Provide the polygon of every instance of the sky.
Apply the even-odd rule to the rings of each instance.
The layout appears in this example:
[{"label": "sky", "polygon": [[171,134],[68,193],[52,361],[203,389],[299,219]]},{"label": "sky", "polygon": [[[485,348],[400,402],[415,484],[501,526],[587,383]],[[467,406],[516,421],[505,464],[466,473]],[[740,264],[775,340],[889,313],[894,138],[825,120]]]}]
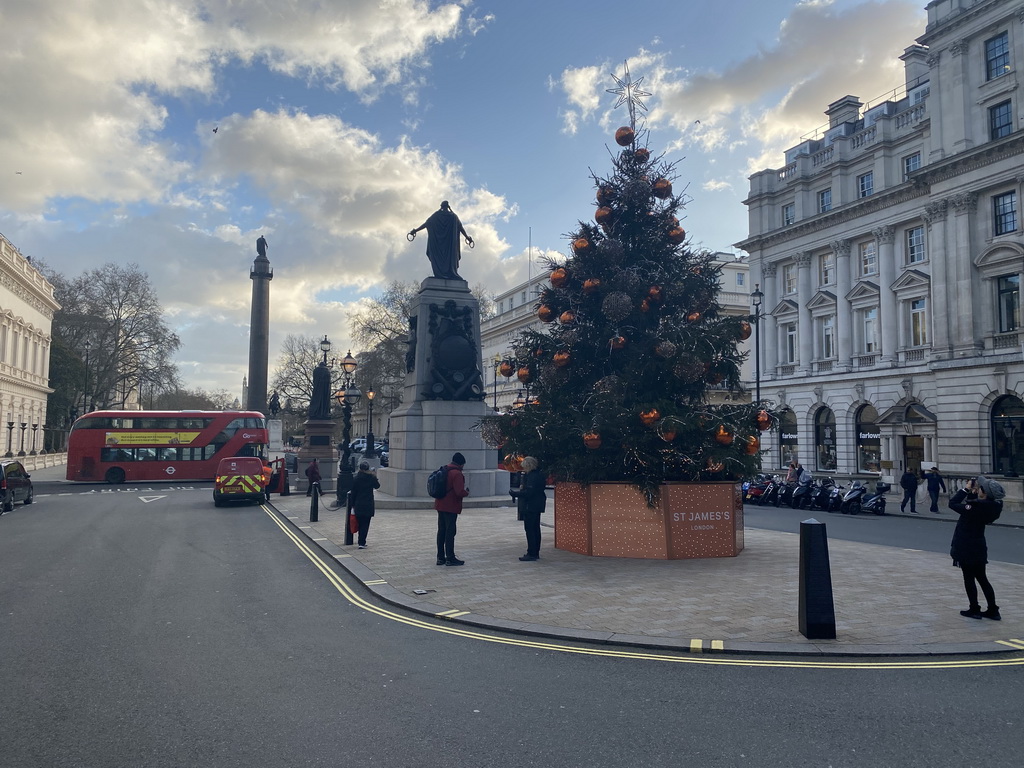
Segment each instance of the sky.
[{"label": "sky", "polygon": [[257,237],[266,236],[272,267],[270,349],[271,375],[286,335],[328,336],[342,356],[351,346],[348,317],[395,280],[417,283],[430,274],[424,232],[411,244],[404,236],[448,199],[476,246],[463,251],[460,275],[495,295],[525,280],[542,256],[568,253],[567,233],[595,212],[593,173],[608,175],[616,128],[630,121],[609,90],[627,69],[648,95],[639,114],[651,152],[677,164],[675,190],[689,195],[683,224],[696,247],[725,252],[747,235],[746,196],[751,172],[783,166],[783,151],[826,122],[826,105],[848,94],[875,102],[904,82],[899,54],[925,31],[925,0],[649,0],[625,4],[515,0],[5,0],[0,10],[0,230],[22,253],[71,278],[110,262],[138,265],[147,272],[181,345],[175,357],[185,387],[240,393],[247,370],[252,268]]}]

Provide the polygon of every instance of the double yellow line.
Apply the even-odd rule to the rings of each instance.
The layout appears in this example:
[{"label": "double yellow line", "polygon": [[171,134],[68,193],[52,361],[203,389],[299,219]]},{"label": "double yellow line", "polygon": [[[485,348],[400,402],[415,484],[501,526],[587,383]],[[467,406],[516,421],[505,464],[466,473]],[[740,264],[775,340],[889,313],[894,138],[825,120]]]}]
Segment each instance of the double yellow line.
[{"label": "double yellow line", "polygon": [[[727,656],[682,655],[623,648],[574,646],[534,639],[502,637],[457,625],[441,624],[430,620],[404,616],[368,601],[346,584],[311,546],[305,537],[295,532],[289,524],[270,508],[263,504],[263,509],[274,522],[324,575],[344,598],[357,607],[384,618],[418,628],[479,641],[532,649],[601,657],[716,666],[764,667],[814,669],[902,670],[979,668],[984,667],[1024,666],[1024,654],[1005,657],[982,656],[963,660],[880,661],[876,660],[849,661],[743,658]],[[436,621],[445,621],[469,613],[458,609],[446,609],[434,614]],[[998,641],[1009,648],[1024,651],[1024,640]],[[362,582],[366,585],[384,584],[386,580],[375,579]],[[692,644],[702,642],[695,639],[690,645],[693,650],[702,650]]]}]

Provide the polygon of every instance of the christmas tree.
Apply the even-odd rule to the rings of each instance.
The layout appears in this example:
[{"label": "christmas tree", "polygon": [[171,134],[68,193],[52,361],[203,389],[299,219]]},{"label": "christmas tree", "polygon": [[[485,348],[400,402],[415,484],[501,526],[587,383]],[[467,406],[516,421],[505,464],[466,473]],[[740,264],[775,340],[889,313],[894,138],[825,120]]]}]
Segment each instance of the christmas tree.
[{"label": "christmas tree", "polygon": [[709,387],[720,384],[735,392],[741,391],[739,342],[751,336],[751,317],[724,316],[718,301],[720,270],[709,252],[692,247],[679,220],[684,201],[673,189],[675,167],[640,144],[645,132],[636,128],[635,109],[642,94],[627,71],[615,92],[630,106],[630,125],[617,129],[611,176],[593,175],[596,191],[594,219],[581,222],[570,236],[571,254],[562,264],[548,259],[550,285],[540,295],[536,310],[546,329],[524,332],[514,344],[514,354],[498,368],[504,376],[517,376],[527,389],[526,403],[509,413],[485,418],[484,435],[509,455],[508,464],[525,455],[537,456],[544,471],[557,480],[582,483],[623,480],[634,483],[654,506],[663,481],[736,480],[759,470],[760,432],[771,426],[772,416],[758,403],[708,401]]}]

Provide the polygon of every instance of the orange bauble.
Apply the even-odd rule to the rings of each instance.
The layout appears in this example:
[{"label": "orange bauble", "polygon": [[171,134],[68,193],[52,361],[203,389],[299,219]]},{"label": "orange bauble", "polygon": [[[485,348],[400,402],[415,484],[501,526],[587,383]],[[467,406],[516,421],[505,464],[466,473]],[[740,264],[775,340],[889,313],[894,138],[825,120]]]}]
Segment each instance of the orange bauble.
[{"label": "orange bauble", "polygon": [[565,366],[570,362],[571,356],[569,352],[563,350],[555,353],[553,357],[553,361],[556,366],[561,367]]},{"label": "orange bauble", "polygon": [[749,455],[756,455],[760,449],[760,439],[756,436],[751,436],[745,439],[745,452]]},{"label": "orange bauble", "polygon": [[768,430],[771,426],[771,418],[767,411],[761,409],[755,417],[755,424],[758,430],[763,431],[761,432]]},{"label": "orange bauble", "polygon": [[612,222],[614,214],[612,208],[607,206],[603,206],[598,208],[595,214],[595,221],[600,225],[604,227],[610,226]]},{"label": "orange bauble", "polygon": [[555,316],[555,311],[549,306],[545,305],[541,305],[537,311],[538,318],[544,322],[551,322]]},{"label": "orange bauble", "polygon": [[585,293],[590,294],[599,289],[601,285],[601,280],[598,278],[589,278],[583,282],[583,289]]},{"label": "orange bauble", "polygon": [[659,303],[663,300],[664,296],[662,287],[658,285],[654,285],[649,288],[648,293],[648,298],[653,301]]},{"label": "orange bauble", "polygon": [[669,230],[667,234],[670,243],[675,244],[680,244],[684,242],[686,235],[685,230],[680,227],[674,227]]},{"label": "orange bauble", "polygon": [[518,369],[517,373],[517,377],[520,382],[524,383],[529,383],[532,379],[532,373],[529,367],[523,366]]},{"label": "orange bauble", "polygon": [[740,325],[739,338],[741,340],[745,340],[749,339],[752,333],[752,328],[751,324],[747,321],[741,321]]},{"label": "orange bauble", "polygon": [[650,159],[650,154],[648,149],[642,147],[637,149],[634,153],[634,157],[641,162],[646,162]]},{"label": "orange bauble", "polygon": [[672,195],[672,185],[670,181],[664,178],[658,178],[652,186],[652,191],[655,197],[662,199],[666,199]]},{"label": "orange bauble", "polygon": [[580,254],[584,254],[588,252],[591,246],[590,241],[583,237],[580,237],[573,241],[572,246],[575,253]]},{"label": "orange bauble", "polygon": [[699,322],[702,316],[700,312],[694,311],[687,314],[686,318],[688,322],[693,323]]},{"label": "orange bauble", "polygon": [[618,128],[615,134],[615,140],[617,144],[624,147],[628,146],[634,142],[635,138],[635,132],[632,127],[625,126]]},{"label": "orange bauble", "polygon": [[640,307],[641,311],[645,312],[649,311],[651,307],[651,303],[649,299],[646,298],[642,300]]},{"label": "orange bauble", "polygon": [[661,417],[660,411],[654,408],[640,412],[640,421],[646,426],[651,426],[658,421]]},{"label": "orange bauble", "polygon": [[515,368],[510,361],[506,360],[501,363],[499,367],[499,371],[503,377],[511,377],[515,372]]},{"label": "orange bauble", "polygon": [[672,442],[676,438],[677,434],[674,430],[664,430],[660,435],[662,439],[666,442]]},{"label": "orange bauble", "polygon": [[559,322],[564,325],[570,324],[575,321],[576,317],[575,313],[571,310],[567,310],[559,316]]},{"label": "orange bauble", "polygon": [[535,349],[533,353],[535,358],[539,358],[543,357],[545,353],[543,348],[539,347],[535,348]]},{"label": "orange bauble", "polygon": [[727,429],[722,425],[719,425],[715,433],[715,437],[716,441],[723,445],[729,445],[733,442],[734,436],[732,432]]},{"label": "orange bauble", "polygon": [[627,341],[625,336],[620,335],[616,335],[609,340],[609,345],[612,350],[619,350],[623,349],[626,345]]},{"label": "orange bauble", "polygon": [[608,206],[614,201],[614,191],[612,187],[606,185],[598,188],[597,197],[597,202],[602,206]]},{"label": "orange bauble", "polygon": [[506,456],[505,455],[504,464],[508,471],[515,472],[522,471],[522,463],[524,456],[516,454],[510,454]]},{"label": "orange bauble", "polygon": [[568,278],[568,272],[563,268],[559,267],[551,272],[549,278],[551,283],[554,288],[558,289],[564,286]]},{"label": "orange bauble", "polygon": [[583,434],[583,441],[586,448],[593,450],[601,447],[601,438],[599,432],[588,432]]}]

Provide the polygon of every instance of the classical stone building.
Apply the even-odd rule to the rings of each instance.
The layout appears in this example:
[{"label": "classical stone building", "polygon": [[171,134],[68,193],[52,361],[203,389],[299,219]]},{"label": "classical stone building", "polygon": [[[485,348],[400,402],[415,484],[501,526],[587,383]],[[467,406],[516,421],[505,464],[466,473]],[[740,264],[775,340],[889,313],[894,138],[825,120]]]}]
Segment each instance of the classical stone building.
[{"label": "classical stone building", "polygon": [[[1017,0],[935,0],[927,5],[928,23],[923,35],[904,51],[905,84],[892,95],[866,104],[851,95],[838,99],[827,108],[828,124],[786,153],[784,166],[753,174],[748,200],[750,237],[737,245],[750,254],[752,278],[764,291],[762,394],[784,408],[784,420],[770,447],[766,467],[781,467],[794,456],[814,472],[897,479],[904,468],[938,467],[951,475],[982,472],[1015,475],[1024,470],[1024,370],[1020,329],[1020,284],[1024,255],[1019,209],[1024,170],[1024,107],[1016,69],[1024,64],[1024,4]],[[1020,498],[1019,481],[1009,481],[1011,495]]]},{"label": "classical stone building", "polygon": [[54,299],[53,287],[18,249],[0,234],[0,455],[16,455],[33,454],[43,449],[44,426],[46,419],[47,396],[52,391],[48,386],[52,319],[59,306]]}]

